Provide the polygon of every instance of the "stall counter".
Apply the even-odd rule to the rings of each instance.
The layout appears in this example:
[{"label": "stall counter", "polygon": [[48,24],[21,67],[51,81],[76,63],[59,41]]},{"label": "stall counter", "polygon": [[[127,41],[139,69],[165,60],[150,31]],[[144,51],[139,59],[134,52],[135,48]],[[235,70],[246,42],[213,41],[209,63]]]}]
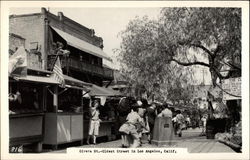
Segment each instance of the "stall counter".
[{"label": "stall counter", "polygon": [[37,145],[36,150],[37,152],[41,152],[42,148],[42,141],[43,137],[42,126],[44,113],[27,113],[25,114],[10,114],[9,117],[9,122],[10,146],[23,145],[27,144],[36,143]]},{"label": "stall counter", "polygon": [[44,140],[44,144],[51,145],[52,145],[53,149],[57,149],[57,145],[62,144],[77,141],[81,141],[81,145],[82,144],[83,136],[83,114],[81,113],[77,113],[64,112],[60,113],[46,113],[45,116],[45,127]]}]

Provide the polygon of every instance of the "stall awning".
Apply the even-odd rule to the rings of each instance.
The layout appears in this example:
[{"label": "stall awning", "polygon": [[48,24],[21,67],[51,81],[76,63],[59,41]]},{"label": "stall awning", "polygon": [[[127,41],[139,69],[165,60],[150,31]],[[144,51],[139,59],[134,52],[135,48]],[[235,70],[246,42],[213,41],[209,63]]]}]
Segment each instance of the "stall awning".
[{"label": "stall awning", "polygon": [[14,79],[23,81],[27,81],[39,83],[52,84],[59,84],[56,80],[51,77],[39,76],[30,75],[26,75],[26,76],[17,77],[13,77]]},{"label": "stall awning", "polygon": [[88,91],[89,89],[90,87],[91,89],[92,84],[84,82],[69,76],[65,75],[63,75],[65,81],[66,87],[70,88],[81,89],[85,89],[83,90]]},{"label": "stall awning", "polygon": [[[57,85],[61,84],[57,81],[51,76],[45,76],[31,75],[28,75],[24,76],[13,76],[9,78],[13,78],[14,80],[27,81],[37,83],[53,84]],[[69,76],[65,75],[63,75],[63,77],[65,81],[65,86],[68,88],[82,89],[86,91],[87,91],[91,90],[92,84],[84,82]]]},{"label": "stall awning", "polygon": [[92,85],[91,91],[90,91],[89,95],[94,96],[121,96],[121,93],[117,91],[110,89],[111,88],[100,87],[96,85]]},{"label": "stall awning", "polygon": [[67,41],[68,45],[72,46],[86,52],[96,56],[102,58],[106,59],[110,61],[111,60],[107,55],[102,49],[87,42],[82,40],[67,33],[61,30],[51,26],[52,29],[56,32],[66,41]]}]

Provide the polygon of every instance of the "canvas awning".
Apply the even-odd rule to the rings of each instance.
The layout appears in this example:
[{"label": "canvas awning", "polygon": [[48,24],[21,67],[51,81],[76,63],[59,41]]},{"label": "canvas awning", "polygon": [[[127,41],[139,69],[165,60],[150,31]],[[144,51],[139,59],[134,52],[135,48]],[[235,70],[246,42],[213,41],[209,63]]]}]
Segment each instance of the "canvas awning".
[{"label": "canvas awning", "polygon": [[89,93],[90,96],[121,96],[121,93],[112,89],[98,86],[93,84],[91,88],[91,91]]},{"label": "canvas awning", "polygon": [[27,81],[38,83],[53,84],[59,84],[56,80],[51,77],[43,76],[25,75],[27,76],[14,77],[12,78],[16,80]]},{"label": "canvas awning", "polygon": [[[37,83],[53,84],[57,85],[61,84],[57,81],[51,76],[43,76],[31,75],[28,75],[24,76],[12,76],[13,79],[23,81],[27,81]],[[84,82],[69,76],[65,75],[63,75],[63,77],[65,81],[65,87],[69,88],[82,89],[86,91],[90,90],[92,86],[92,84]]]},{"label": "canvas awning", "polygon": [[91,88],[92,84],[84,82],[69,76],[65,75],[63,75],[65,82],[65,87],[70,88],[81,89],[85,89],[83,90],[87,91]]},{"label": "canvas awning", "polygon": [[100,48],[96,46],[85,41],[71,35],[61,30],[51,26],[51,28],[61,36],[67,43],[69,45],[79,49],[85,52],[89,53],[98,57],[103,58],[110,61],[111,60],[104,51]]}]

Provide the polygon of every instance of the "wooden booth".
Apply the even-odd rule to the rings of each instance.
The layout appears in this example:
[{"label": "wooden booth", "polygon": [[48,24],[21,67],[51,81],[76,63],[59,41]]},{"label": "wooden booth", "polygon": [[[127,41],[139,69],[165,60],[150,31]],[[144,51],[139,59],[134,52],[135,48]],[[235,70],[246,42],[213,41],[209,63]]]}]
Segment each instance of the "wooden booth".
[{"label": "wooden booth", "polygon": [[[47,75],[46,71],[39,71],[40,75],[35,74],[20,76],[11,76],[9,79],[9,136],[10,152],[25,152],[24,147],[29,145],[34,144],[36,152],[42,152],[43,132],[43,127],[44,109],[46,108],[45,99],[45,91],[48,86],[54,86],[58,84],[57,82],[48,75]],[[21,146],[23,151],[18,151],[14,148],[19,148]],[[37,73],[35,70],[33,73]]]},{"label": "wooden booth", "polygon": [[[120,92],[112,90],[112,89],[101,87],[93,84],[91,88],[91,90],[88,94],[83,100],[86,106],[87,106],[89,102],[89,98],[96,99],[100,101],[101,107],[99,108],[100,112],[100,116],[101,122],[100,121],[99,135],[96,137],[106,137],[108,141],[114,139],[115,139],[117,127],[116,124],[116,120],[117,116],[116,111],[116,106],[114,105],[118,105],[119,100],[118,101],[114,99],[119,99],[120,96],[121,96]],[[86,107],[84,109],[84,138],[87,138],[88,134],[89,124],[90,115],[89,117],[89,109]]]},{"label": "wooden booth", "polygon": [[44,143],[46,145],[51,145],[53,149],[57,149],[58,145],[73,142],[79,141],[79,142],[83,143],[83,138],[84,134],[83,129],[83,106],[82,95],[83,91],[87,91],[91,85],[78,80],[68,76],[64,75],[66,85],[64,87],[56,86],[52,87],[48,89],[47,98],[47,107],[45,115],[45,120]]}]

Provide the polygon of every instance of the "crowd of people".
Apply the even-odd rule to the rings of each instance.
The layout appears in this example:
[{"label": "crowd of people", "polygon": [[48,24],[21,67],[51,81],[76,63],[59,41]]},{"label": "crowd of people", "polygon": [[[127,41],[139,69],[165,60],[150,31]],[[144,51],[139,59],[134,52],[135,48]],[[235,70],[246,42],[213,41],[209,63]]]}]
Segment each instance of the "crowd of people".
[{"label": "crowd of people", "polygon": [[[153,133],[155,122],[156,117],[170,117],[175,135],[181,137],[182,135],[182,130],[186,129],[191,127],[191,118],[189,114],[184,116],[181,110],[176,110],[172,107],[167,104],[159,105],[157,103],[145,104],[140,101],[135,101],[126,104],[130,106],[124,107],[128,110],[122,110],[118,116],[119,120],[118,120],[120,124],[118,130],[121,137],[122,144],[120,145],[124,148],[134,148],[138,147],[142,145],[142,139],[146,141],[146,143],[151,143],[153,137]],[[99,108],[100,104],[96,99],[94,102],[90,102],[90,116],[89,135],[87,139],[87,145],[91,137],[93,137],[93,143],[96,144],[96,137],[99,133],[100,121],[101,121],[99,117],[100,113]],[[200,134],[205,134],[206,116],[201,117],[202,124],[201,126],[202,128],[202,133]]]},{"label": "crowd of people", "polygon": [[121,133],[122,143],[122,147],[126,148],[129,147],[134,148],[142,145],[142,137],[146,138],[149,144],[150,143],[151,143],[153,137],[153,133],[155,122],[156,117],[170,117],[172,120],[173,124],[174,132],[180,136],[182,135],[183,126],[186,122],[184,116],[182,115],[180,110],[176,111],[179,112],[173,118],[173,109],[168,106],[168,104],[161,105],[159,106],[155,103],[149,104],[151,105],[146,106],[141,103],[141,101],[137,101],[131,108],[131,110],[128,114],[124,123],[120,126],[119,131]]}]

